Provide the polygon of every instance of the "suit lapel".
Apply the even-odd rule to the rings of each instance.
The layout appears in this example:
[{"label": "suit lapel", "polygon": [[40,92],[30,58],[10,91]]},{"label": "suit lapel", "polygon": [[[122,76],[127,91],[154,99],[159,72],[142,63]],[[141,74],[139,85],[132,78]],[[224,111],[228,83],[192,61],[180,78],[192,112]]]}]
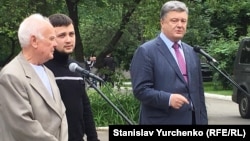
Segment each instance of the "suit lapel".
[{"label": "suit lapel", "polygon": [[[49,106],[50,107],[60,116],[62,115],[59,111],[60,108],[59,105],[55,102],[58,101],[58,96],[57,98],[58,93],[55,93],[54,87],[57,87],[51,84],[53,84],[51,78],[51,76],[49,76],[50,81],[52,89],[53,94],[55,98],[55,101],[53,98],[47,90],[43,83],[40,79],[38,75],[36,74],[35,69],[34,71],[32,67],[25,59],[24,57],[20,52],[19,56],[21,63],[23,66],[24,71],[27,79],[29,79],[30,84],[37,93],[38,94],[42,97]],[[47,69],[46,72],[48,75]],[[36,94],[35,92],[34,94]]]},{"label": "suit lapel", "polygon": [[[159,51],[161,52],[170,65],[175,71],[177,75],[183,82],[187,84],[182,74],[176,61],[166,45],[159,36],[158,36],[157,40],[159,40],[155,42],[157,42]],[[186,57],[185,58],[186,60]]]},{"label": "suit lapel", "polygon": [[[59,112],[63,111],[60,109],[63,107],[59,107],[62,105],[60,105],[61,103],[61,99],[60,92],[57,85],[55,81],[55,78],[54,80],[50,71],[49,73],[49,71],[45,66],[45,71],[48,75],[49,77],[49,81],[51,85],[52,92],[54,97],[53,102],[54,105],[55,103],[55,110],[56,108],[58,112]],[[62,113],[59,113],[59,115],[62,115]]]},{"label": "suit lapel", "polygon": [[194,50],[189,49],[189,46],[184,43],[182,43],[184,55],[185,55],[185,58],[187,70],[188,79],[189,83],[190,83],[192,79],[191,74],[192,74],[190,70],[191,70],[191,66],[193,65],[193,61],[194,61],[192,56],[190,55],[194,53],[190,52]]}]

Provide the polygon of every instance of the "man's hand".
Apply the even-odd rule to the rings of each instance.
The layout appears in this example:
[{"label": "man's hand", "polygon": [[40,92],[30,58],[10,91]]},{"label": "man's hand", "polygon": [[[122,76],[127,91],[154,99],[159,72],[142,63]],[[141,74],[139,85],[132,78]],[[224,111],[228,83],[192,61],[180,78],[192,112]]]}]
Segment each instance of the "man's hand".
[{"label": "man's hand", "polygon": [[189,102],[183,95],[179,94],[172,94],[170,100],[170,106],[174,108],[175,109],[177,109],[181,108],[183,104],[189,104]]}]

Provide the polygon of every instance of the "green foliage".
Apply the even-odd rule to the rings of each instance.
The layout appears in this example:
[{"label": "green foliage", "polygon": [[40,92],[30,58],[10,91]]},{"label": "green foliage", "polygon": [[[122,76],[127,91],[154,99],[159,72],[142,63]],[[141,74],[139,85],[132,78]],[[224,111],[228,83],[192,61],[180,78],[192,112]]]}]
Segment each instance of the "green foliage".
[{"label": "green foliage", "polygon": [[[108,86],[106,87],[102,87],[101,90],[104,95],[104,97],[99,94],[95,91],[91,89],[88,90],[88,94],[91,102],[92,109],[96,123],[98,127],[102,126],[106,126],[114,124],[128,124],[127,120],[121,115],[121,113],[129,120],[134,124],[137,122],[138,118],[139,107],[139,103],[133,96],[130,91],[122,90],[124,91],[115,91]],[[117,108],[120,112],[116,111]]]},{"label": "green foliage", "polygon": [[[183,40],[184,41],[189,44],[192,45],[206,46],[208,42],[210,42],[216,35],[215,36],[216,29],[211,27],[210,24],[210,15],[207,14],[207,8],[209,6],[203,3],[194,2],[196,3],[191,2],[189,4],[188,2],[189,12],[189,18],[187,32]],[[204,14],[201,14],[202,13]]]},{"label": "green foliage", "polygon": [[19,26],[19,25],[24,18],[33,13],[40,13],[46,16],[47,16],[52,13],[63,11],[63,5],[65,8],[65,3],[60,0],[47,0],[43,1],[31,0],[30,1],[26,0],[1,0],[0,3],[1,7],[0,8],[0,13],[2,13],[0,21],[0,45],[1,43],[0,49],[0,53],[1,57],[0,58],[0,66],[5,65],[2,63],[6,63],[17,54],[20,50],[19,44],[18,42],[17,33]]},{"label": "green foliage", "polygon": [[[131,90],[128,90],[130,86],[128,86],[128,89],[122,90],[112,89],[108,86],[104,88],[102,86],[101,90],[107,99],[104,98],[93,89],[89,89],[88,92],[89,98],[91,102],[92,110],[94,115],[94,119],[97,127],[101,127],[110,125],[119,124],[128,124],[126,120],[116,111],[114,107],[111,106],[110,102],[123,113],[126,117],[128,119],[134,124],[137,124],[137,122],[139,118],[139,109],[140,109],[139,105],[139,101],[135,99],[133,94]],[[226,90],[222,88],[224,87],[218,87],[218,90],[214,89],[214,85],[213,82],[204,82],[204,89],[206,93],[218,94],[223,95],[228,95],[228,96],[232,94],[232,89],[230,90]]]},{"label": "green foliage", "polygon": [[[92,54],[96,54],[96,55],[100,54],[101,51],[104,50],[106,44],[110,41],[111,37],[115,34],[115,32],[118,28],[120,21],[122,12],[121,5],[113,5],[101,4],[101,7],[96,6],[95,1],[91,1],[93,2],[90,2],[86,5],[79,5],[79,12],[82,18],[80,18],[80,29],[81,37],[83,42],[85,57],[89,56]],[[88,7],[95,7],[94,10]]]},{"label": "green foliage", "polygon": [[[233,65],[236,55],[237,50],[239,45],[238,41],[230,40],[228,40],[221,38],[218,40],[212,40],[210,44],[209,45],[208,51],[219,63],[217,66],[219,70],[220,70],[226,75],[230,77],[232,76],[233,70]],[[221,86],[225,89],[232,89],[232,85],[231,85],[229,80],[227,80],[225,76],[224,76],[220,73],[218,71],[214,71],[213,82],[214,82],[215,90],[216,88]]]},{"label": "green foliage", "polygon": [[117,67],[114,73],[108,69],[102,68],[100,69],[99,69],[97,73],[98,73],[99,76],[104,77],[104,74],[111,74],[111,79],[114,83],[115,81],[115,86],[119,89],[123,86],[123,82],[126,81],[126,78],[123,73],[124,71],[122,69],[118,68]]},{"label": "green foliage", "polygon": [[224,88],[220,86],[216,86],[216,88],[214,82],[205,82],[203,83],[204,87],[204,91],[207,93],[214,94],[226,95],[228,96],[232,95],[233,91],[232,89],[227,89],[229,90],[222,89]]},{"label": "green foliage", "polygon": [[210,26],[216,28],[218,32],[216,33],[219,35],[223,35],[224,38],[230,38],[230,33],[228,33],[227,28],[230,27],[235,27],[236,29],[236,36],[232,39],[237,40],[240,36],[244,36],[248,33],[246,33],[247,24],[245,24],[250,22],[250,14],[249,16],[250,10],[250,1],[248,0],[239,0],[237,3],[235,0],[225,1],[219,1],[219,0],[215,2],[208,2],[208,4],[210,4],[209,10],[209,14],[211,18],[211,22]]},{"label": "green foliage", "polygon": [[[155,37],[160,31],[159,15],[162,4],[166,2],[165,0],[141,0],[137,6],[134,0],[84,0],[78,2],[78,7],[79,29],[83,45],[83,50],[85,57],[94,54],[97,56],[106,51],[108,47],[115,46],[112,52],[120,68],[128,70],[134,52],[140,44]],[[187,33],[183,40],[184,41],[192,45],[199,45],[207,49],[209,48],[211,42],[220,40],[233,41],[237,41],[240,37],[249,35],[250,9],[250,0],[230,0],[226,1],[216,0],[192,0],[194,1],[184,0],[189,8],[189,19]],[[24,17],[32,13],[39,12],[47,16],[54,13],[61,12],[67,14],[66,1],[54,0],[2,0],[1,3],[0,12],[3,13],[0,20],[0,35],[10,39],[17,43],[17,32],[18,26]],[[1,59],[9,55],[8,47],[11,46],[7,40],[1,40]],[[129,18],[131,20],[123,26],[122,24],[122,20],[126,12],[136,5],[135,10]],[[118,29],[124,26],[122,36],[115,38]],[[111,44],[112,40],[116,40],[113,45]],[[213,49],[219,46],[215,45]],[[229,65],[231,62],[227,62]]]}]

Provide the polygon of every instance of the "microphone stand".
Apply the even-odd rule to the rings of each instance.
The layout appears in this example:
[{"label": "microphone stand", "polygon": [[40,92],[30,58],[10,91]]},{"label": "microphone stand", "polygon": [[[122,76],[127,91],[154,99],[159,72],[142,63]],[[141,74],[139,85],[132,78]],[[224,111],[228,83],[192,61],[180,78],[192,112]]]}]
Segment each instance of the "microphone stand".
[{"label": "microphone stand", "polygon": [[133,125],[133,123],[119,110],[106,96],[102,93],[103,92],[99,90],[96,85],[91,82],[88,78],[85,78],[86,82],[91,86],[105,99],[118,113],[126,120],[129,125]]},{"label": "microphone stand", "polygon": [[215,69],[226,78],[235,86],[243,92],[249,97],[250,97],[250,94],[248,93],[242,88],[232,79],[231,80],[229,76],[228,76],[220,70],[212,63],[211,64],[211,60],[207,60],[207,63]]}]

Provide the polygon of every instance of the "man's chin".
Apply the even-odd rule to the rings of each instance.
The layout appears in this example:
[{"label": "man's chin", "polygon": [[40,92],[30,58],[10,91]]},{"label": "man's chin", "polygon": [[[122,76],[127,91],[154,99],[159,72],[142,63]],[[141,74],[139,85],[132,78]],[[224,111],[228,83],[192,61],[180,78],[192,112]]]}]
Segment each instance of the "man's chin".
[{"label": "man's chin", "polygon": [[64,50],[64,53],[69,54],[73,53],[73,50]]},{"label": "man's chin", "polygon": [[183,37],[183,35],[181,34],[179,34],[175,36],[176,41],[177,40],[181,40]]}]

